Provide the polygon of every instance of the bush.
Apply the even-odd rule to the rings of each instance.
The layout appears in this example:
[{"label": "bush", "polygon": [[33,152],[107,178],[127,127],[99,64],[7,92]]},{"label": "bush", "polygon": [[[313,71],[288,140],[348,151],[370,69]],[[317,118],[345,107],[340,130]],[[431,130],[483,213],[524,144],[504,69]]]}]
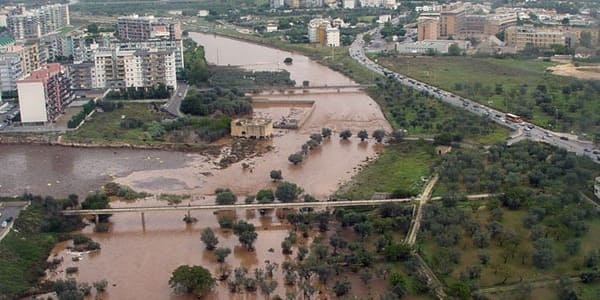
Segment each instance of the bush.
[{"label": "bush", "polygon": [[75,115],[68,121],[67,126],[69,128],[76,128],[95,107],[96,103],[92,100],[91,100],[87,102],[87,103],[83,105],[82,109],[79,113]]},{"label": "bush", "polygon": [[100,233],[107,232],[108,232],[110,228],[110,224],[106,222],[98,222],[94,227],[94,232]]},{"label": "bush", "polygon": [[275,196],[272,190],[270,189],[264,189],[259,191],[256,197],[258,203],[264,204],[265,203],[271,203],[274,201],[275,197]]},{"label": "bush", "polygon": [[216,192],[216,204],[221,205],[231,205],[236,203],[237,201],[237,196],[229,189],[217,189]]}]

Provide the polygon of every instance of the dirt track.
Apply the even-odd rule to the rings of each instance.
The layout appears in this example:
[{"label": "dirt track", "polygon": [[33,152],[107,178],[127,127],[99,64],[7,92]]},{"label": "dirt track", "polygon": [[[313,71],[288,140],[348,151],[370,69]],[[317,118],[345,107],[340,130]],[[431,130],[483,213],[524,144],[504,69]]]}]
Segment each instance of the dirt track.
[{"label": "dirt track", "polygon": [[548,68],[549,71],[556,75],[575,77],[575,78],[587,80],[600,80],[600,65],[580,66],[578,67],[570,63],[566,64],[563,64]]}]

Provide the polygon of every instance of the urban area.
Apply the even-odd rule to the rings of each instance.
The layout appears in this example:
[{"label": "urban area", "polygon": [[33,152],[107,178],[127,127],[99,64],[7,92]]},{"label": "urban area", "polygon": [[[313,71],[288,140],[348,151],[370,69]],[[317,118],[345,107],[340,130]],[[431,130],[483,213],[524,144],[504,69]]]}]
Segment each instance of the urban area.
[{"label": "urban area", "polygon": [[475,0],[471,1],[337,0],[0,0],[0,205],[0,299],[600,299],[600,2],[593,0]]}]

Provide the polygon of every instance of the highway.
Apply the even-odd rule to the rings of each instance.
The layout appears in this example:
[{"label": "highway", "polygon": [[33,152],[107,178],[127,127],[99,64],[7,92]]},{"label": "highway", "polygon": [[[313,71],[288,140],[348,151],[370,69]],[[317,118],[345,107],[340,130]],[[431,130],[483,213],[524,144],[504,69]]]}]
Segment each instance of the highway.
[{"label": "highway", "polygon": [[[411,87],[417,90],[426,92],[433,96],[439,100],[454,106],[462,108],[467,111],[487,118],[501,125],[516,131],[517,134],[512,136],[507,142],[509,145],[524,139],[528,139],[543,142],[565,149],[578,155],[584,155],[590,157],[595,163],[600,163],[600,150],[594,149],[594,144],[577,140],[577,137],[563,133],[553,132],[542,127],[532,124],[524,122],[516,123],[509,121],[504,118],[505,112],[483,105],[473,100],[464,98],[460,96],[431,85],[392,71],[369,59],[365,54],[364,50],[365,44],[363,40],[363,34],[359,34],[349,49],[350,56],[358,62],[370,70],[388,78],[394,78],[404,85]],[[366,33],[373,35],[381,28],[376,28]]]}]

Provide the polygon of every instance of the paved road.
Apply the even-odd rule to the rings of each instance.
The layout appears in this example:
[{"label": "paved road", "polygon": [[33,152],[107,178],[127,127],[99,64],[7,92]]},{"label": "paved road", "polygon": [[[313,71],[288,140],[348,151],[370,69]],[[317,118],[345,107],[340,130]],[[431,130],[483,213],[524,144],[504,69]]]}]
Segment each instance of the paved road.
[{"label": "paved road", "polygon": [[183,115],[180,110],[181,101],[185,98],[189,87],[187,83],[183,82],[177,82],[177,90],[174,91],[172,96],[165,105],[166,111],[173,115],[177,117],[182,117]]},{"label": "paved road", "polygon": [[[425,83],[390,70],[369,59],[364,52],[364,42],[362,38],[363,34],[359,34],[351,46],[349,50],[351,57],[369,69],[381,75],[396,79],[404,85],[409,86],[419,91],[423,91],[432,95],[439,100],[457,107],[460,107],[467,111],[487,118],[501,125],[516,131],[518,133],[507,142],[511,144],[523,139],[527,139],[544,142],[568,150],[566,151],[574,152],[578,155],[584,155],[589,157],[597,163],[600,163],[600,150],[592,149],[594,145],[588,142],[577,140],[577,137],[568,134],[553,132],[542,127],[524,122],[520,123],[515,123],[508,121],[504,118],[505,112],[480,104],[475,101],[456,95]],[[368,32],[373,34],[380,29],[376,28]]]},{"label": "paved road", "polygon": [[[12,217],[13,221],[17,217],[19,213],[25,206],[26,205],[21,205],[19,206],[2,206],[0,209],[0,213],[2,214],[0,217],[0,223],[1,223],[11,217]],[[0,228],[0,241],[5,237],[6,233],[10,230],[12,226],[9,226],[14,222],[12,222],[5,228]]]}]

